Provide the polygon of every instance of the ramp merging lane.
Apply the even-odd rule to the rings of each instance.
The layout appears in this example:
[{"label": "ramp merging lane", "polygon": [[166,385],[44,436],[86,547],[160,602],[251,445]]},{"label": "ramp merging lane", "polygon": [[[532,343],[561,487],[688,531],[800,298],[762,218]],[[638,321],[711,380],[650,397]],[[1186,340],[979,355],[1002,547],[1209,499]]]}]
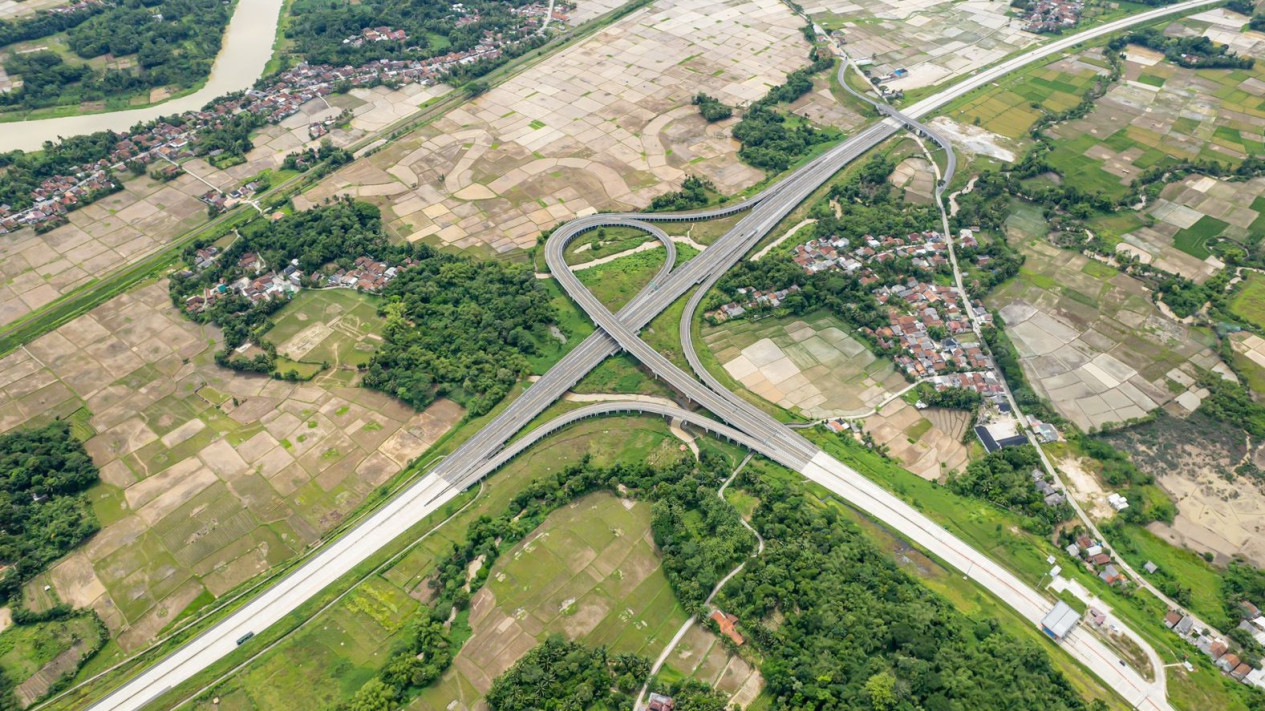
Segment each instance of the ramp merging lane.
[{"label": "ramp merging lane", "polygon": [[[1047,44],[972,75],[953,86],[867,128],[803,166],[781,182],[737,205],[690,213],[641,213],[603,214],[576,219],[558,228],[545,247],[554,274],[600,327],[421,480],[312,557],[265,592],[93,704],[94,711],[136,711],[233,652],[244,635],[265,630],[480,479],[550,431],[583,417],[636,410],[682,419],[740,443],[802,473],[883,522],[981,584],[1034,623],[1054,605],[1016,577],[874,483],[819,450],[816,446],[753,406],[725,391],[696,361],[691,341],[683,336],[685,350],[705,384],[696,381],[638,338],[636,333],[666,308],[698,285],[710,285],[798,205],[844,166],[920,117],[1019,68],[1091,39],[1166,16],[1214,4],[1220,0],[1192,0],[1118,20]],[[615,315],[579,285],[561,257],[566,244],[585,231],[603,226],[629,226],[646,230],[669,246],[669,259],[654,281]],[[694,413],[639,402],[605,403],[569,413],[508,446],[509,440],[603,360],[621,350],[627,350],[686,396],[724,421],[720,423]],[[1098,640],[1086,634],[1072,634],[1062,645],[1137,708],[1159,711],[1169,709],[1162,686],[1146,682]],[[674,248],[664,232],[648,223],[712,219],[749,212],[730,232],[680,268],[672,269]],[[689,303],[695,308],[704,290],[699,289]]]}]

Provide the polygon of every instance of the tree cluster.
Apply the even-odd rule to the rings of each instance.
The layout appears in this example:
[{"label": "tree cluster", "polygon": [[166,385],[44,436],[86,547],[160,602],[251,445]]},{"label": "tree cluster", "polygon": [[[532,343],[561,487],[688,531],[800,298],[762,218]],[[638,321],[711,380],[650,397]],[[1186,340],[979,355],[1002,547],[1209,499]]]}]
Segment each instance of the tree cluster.
[{"label": "tree cluster", "polygon": [[1122,38],[1113,39],[1109,46],[1117,51],[1128,43],[1137,44],[1163,53],[1170,62],[1186,68],[1213,69],[1251,69],[1255,60],[1251,57],[1241,56],[1231,50],[1227,45],[1216,43],[1204,36],[1180,37],[1168,37],[1160,29],[1149,27],[1134,31]]},{"label": "tree cluster", "polygon": [[749,467],[739,482],[762,501],[751,521],[766,539],[766,549],[723,589],[719,605],[739,618],[745,635],[759,648],[772,709],[924,709],[928,711],[1024,709],[1030,711],[1081,710],[1087,708],[1064,677],[1053,669],[1045,652],[1036,643],[1012,638],[990,618],[970,619],[898,568],[857,526],[843,519],[835,508],[803,493],[800,485],[781,478],[756,476]]},{"label": "tree cluster", "polygon": [[603,647],[589,648],[554,633],[521,658],[507,671],[495,679],[484,699],[492,711],[582,711],[607,708],[631,708],[637,688],[649,673],[651,665],[648,659],[634,654],[611,654]]},{"label": "tree cluster", "polygon": [[715,192],[715,186],[709,179],[691,175],[686,177],[680,190],[669,192],[653,198],[650,207],[650,211],[682,211],[696,209],[707,206],[711,201],[711,197]]},{"label": "tree cluster", "polygon": [[72,13],[53,13],[42,10],[31,16],[14,21],[0,20],[0,48],[14,43],[41,39],[76,27],[98,14],[110,9],[110,5],[92,5]]},{"label": "tree cluster", "polygon": [[985,500],[1024,517],[1026,527],[1035,532],[1046,534],[1051,533],[1056,525],[1072,518],[1075,512],[1067,502],[1051,506],[1045,503],[1043,494],[1036,488],[1031,472],[1042,469],[1039,454],[1032,445],[1025,444],[1020,446],[1003,448],[971,463],[963,473],[949,475],[948,487],[955,493]]},{"label": "tree cluster", "polygon": [[733,112],[732,107],[725,104],[718,99],[704,93],[698,93],[693,100],[693,104],[699,107],[700,113],[709,123],[731,118]]},{"label": "tree cluster", "polygon": [[765,97],[751,105],[744,113],[742,119],[733,129],[733,136],[742,144],[739,155],[742,160],[755,167],[774,173],[783,172],[796,160],[804,156],[816,145],[832,139],[835,133],[818,129],[801,120],[790,120],[775,108],[780,103],[790,103],[812,90],[812,76],[834,66],[833,58],[814,59],[810,66],[791,72],[784,83],[771,89]]},{"label": "tree cluster", "polygon": [[325,161],[332,167],[343,165],[350,162],[353,158],[353,154],[348,150],[334,146],[328,138],[321,140],[318,149],[309,148],[287,154],[281,167],[286,170],[295,170],[301,172],[305,172],[315,164]]},{"label": "tree cluster", "polygon": [[135,55],[135,67],[127,69],[108,68],[97,70],[86,64],[68,64],[56,53],[45,51],[25,55],[14,53],[5,63],[6,72],[22,76],[23,86],[18,90],[0,95],[0,106],[29,109],[88,100],[100,100],[146,92],[155,87],[168,86],[188,88],[205,79],[220,48],[232,7],[218,0],[122,0],[101,12],[74,13],[73,18],[84,17],[66,32],[67,45],[81,59],[91,59],[108,54],[116,58]]},{"label": "tree cluster", "polygon": [[507,394],[512,385],[531,369],[526,356],[539,352],[539,344],[550,337],[546,328],[556,320],[556,310],[527,265],[475,260],[445,254],[424,245],[416,249],[415,264],[402,272],[383,289],[385,300],[379,311],[386,317],[383,343],[369,363],[363,384],[384,391],[420,409],[439,396],[451,397],[464,405],[472,416],[486,413]]},{"label": "tree cluster", "polygon": [[42,427],[15,431],[0,436],[0,562],[5,568],[0,584],[0,596],[7,598],[15,594],[21,584],[43,570],[50,563],[68,552],[98,530],[99,524],[84,492],[99,481],[98,469],[65,422],[58,421]]},{"label": "tree cluster", "polygon": [[951,387],[939,390],[929,384],[925,383],[919,386],[917,390],[918,399],[930,407],[952,409],[975,412],[982,403],[984,397],[977,391],[969,388]]},{"label": "tree cluster", "polygon": [[1255,401],[1250,391],[1242,384],[1224,379],[1218,375],[1210,373],[1200,378],[1200,384],[1209,390],[1209,395],[1202,400],[1199,411],[1217,420],[1245,431],[1257,438],[1265,437],[1265,406]]}]

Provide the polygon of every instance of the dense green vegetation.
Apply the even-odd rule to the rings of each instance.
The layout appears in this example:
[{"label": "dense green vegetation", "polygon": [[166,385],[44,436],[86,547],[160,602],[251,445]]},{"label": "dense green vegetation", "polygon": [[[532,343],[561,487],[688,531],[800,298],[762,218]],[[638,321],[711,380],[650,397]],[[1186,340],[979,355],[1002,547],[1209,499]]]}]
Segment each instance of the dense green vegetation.
[{"label": "dense green vegetation", "polygon": [[58,605],[41,613],[32,613],[23,604],[13,608],[15,624],[0,634],[0,711],[15,711],[22,707],[13,691],[14,686],[28,680],[62,653],[78,646],[78,661],[53,680],[47,693],[54,693],[68,685],[78,670],[94,657],[110,638],[110,633],[98,615],[92,610],[72,611],[67,605]]},{"label": "dense green vegetation", "polygon": [[[531,0],[469,0],[462,3],[464,10],[457,10],[448,0],[368,0],[356,3],[347,3],[330,0],[295,0],[289,11],[291,19],[284,34],[293,44],[293,56],[312,63],[359,65],[382,59],[424,59],[449,53],[471,50],[484,40],[485,33],[508,36],[521,26],[523,19],[510,11],[514,8],[529,4]],[[460,65],[452,71],[457,79],[481,76],[509,59],[543,44],[546,38],[532,34],[503,48],[501,57]],[[406,40],[343,42],[361,35],[362,30],[381,27],[405,31]]]},{"label": "dense green vegetation", "polygon": [[1211,392],[1200,404],[1199,411],[1217,420],[1247,432],[1255,437],[1265,437],[1265,406],[1255,401],[1250,391],[1242,384],[1230,381],[1214,374],[1208,374],[1199,382]]},{"label": "dense green vegetation", "polygon": [[111,8],[107,4],[97,6],[90,6],[73,13],[57,13],[39,12],[31,16],[15,20],[0,20],[0,48],[13,43],[44,38],[76,27],[96,15]]},{"label": "dense green vegetation", "polygon": [[741,120],[733,129],[733,137],[743,144],[738,154],[742,160],[755,167],[774,173],[785,171],[794,161],[807,154],[815,145],[834,139],[837,132],[819,129],[799,119],[787,117],[776,109],[778,104],[790,103],[812,90],[813,75],[833,67],[835,59],[827,53],[814,51],[812,64],[788,74],[784,83],[771,89],[766,96],[746,109]]},{"label": "dense green vegetation", "polygon": [[[173,275],[170,286],[173,303],[182,308],[186,299],[235,280],[256,275],[238,264],[247,253],[256,253],[270,271],[294,264],[312,283],[323,284],[320,275],[338,268],[350,268],[361,255],[401,266],[400,274],[384,288],[380,313],[387,319],[383,343],[368,365],[364,383],[422,409],[440,395],[457,399],[474,415],[488,412],[530,368],[527,360],[549,336],[547,328],[556,315],[548,296],[525,265],[473,260],[422,246],[391,245],[383,234],[378,208],[344,198],[329,205],[297,213],[277,222],[260,220],[241,230],[241,236],[211,265],[199,272],[187,271]],[[226,286],[221,296],[192,318],[222,326],[226,349],[216,356],[222,365],[255,372],[273,372],[276,351],[261,337],[269,326],[268,316],[286,303],[286,297],[266,298],[255,304]],[[231,350],[250,340],[265,350],[252,358],[231,355]],[[193,252],[204,245],[198,244],[189,247],[185,262],[193,263]]]},{"label": "dense green vegetation", "polygon": [[693,104],[699,107],[700,113],[708,122],[714,122],[726,119],[731,117],[733,112],[732,107],[725,104],[718,99],[704,93],[698,93],[693,100]]},{"label": "dense green vegetation", "polygon": [[1043,494],[1035,487],[1032,471],[1041,472],[1041,460],[1034,446],[1026,444],[1021,446],[1003,448],[969,464],[963,473],[949,474],[948,487],[955,493],[982,499],[1013,512],[1023,518],[1025,527],[1034,532],[1042,534],[1052,533],[1055,526],[1074,517],[1075,513],[1070,504],[1065,502],[1052,506],[1045,503]]},{"label": "dense green vegetation", "polygon": [[531,371],[527,356],[536,353],[544,340],[552,337],[545,330],[556,318],[556,312],[528,265],[473,260],[422,247],[417,250],[416,263],[399,274],[383,291],[386,301],[380,312],[387,317],[383,344],[370,362],[364,383],[420,408],[442,395],[461,402],[473,416],[486,413],[505,396],[517,379]]},{"label": "dense green vegetation", "polygon": [[631,708],[640,685],[649,673],[651,665],[649,659],[633,654],[611,655],[602,647],[591,649],[555,634],[530,651],[494,681],[485,698],[491,711],[584,711],[588,709],[606,709]]},{"label": "dense green vegetation", "polygon": [[98,471],[79,440],[74,438],[67,423],[58,421],[42,427],[15,431],[0,436],[0,562],[6,567],[0,582],[0,596],[8,598],[16,593],[20,584],[36,574],[98,530],[99,525],[84,491],[98,482]]},{"label": "dense green vegetation", "polygon": [[741,620],[743,631],[765,657],[762,666],[773,709],[925,709],[929,711],[1008,709],[1083,709],[1087,707],[1035,643],[1010,638],[991,618],[969,619],[895,566],[858,527],[842,519],[835,508],[820,503],[787,478],[759,476],[749,467],[738,481],[761,501],[751,521],[766,539],[766,549],[723,589],[719,604]]},{"label": "dense green vegetation", "polygon": [[680,189],[657,196],[653,198],[650,207],[650,211],[681,211],[701,208],[706,206],[712,201],[712,197],[716,194],[714,185],[710,180],[691,175],[685,178]]},{"label": "dense green vegetation", "polygon": [[[4,63],[9,74],[22,76],[23,84],[19,90],[0,94],[0,107],[28,109],[121,97],[146,92],[155,87],[191,88],[205,79],[220,48],[222,36],[233,7],[218,0],[123,0],[102,12],[90,13],[88,17],[68,30],[66,38],[70,50],[84,60],[108,54],[115,58],[135,56],[135,67],[125,69],[108,68],[97,70],[83,63],[69,63],[52,51],[14,54]],[[48,23],[44,29],[55,30],[63,23]]]},{"label": "dense green vegetation", "polygon": [[983,397],[979,392],[973,389],[954,387],[938,390],[928,383],[922,383],[916,389],[918,400],[931,407],[962,410],[970,412],[976,411],[983,402]]}]

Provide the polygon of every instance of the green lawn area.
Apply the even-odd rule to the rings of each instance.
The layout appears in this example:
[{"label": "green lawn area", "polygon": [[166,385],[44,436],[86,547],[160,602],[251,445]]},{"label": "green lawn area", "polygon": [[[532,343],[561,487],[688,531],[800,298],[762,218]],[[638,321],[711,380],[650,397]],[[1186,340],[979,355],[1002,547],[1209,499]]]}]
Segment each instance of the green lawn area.
[{"label": "green lawn area", "polygon": [[567,264],[575,266],[627,250],[653,239],[649,233],[634,228],[622,227],[606,227],[590,231],[580,236],[567,245],[564,255]]},{"label": "green lawn area", "polygon": [[583,378],[572,389],[578,393],[644,394],[672,398],[675,392],[662,381],[652,377],[640,367],[636,359],[625,353],[620,353],[607,359]]},{"label": "green lawn area", "polygon": [[550,278],[538,282],[550,296],[550,301],[557,315],[557,328],[565,340],[550,336],[539,340],[537,353],[527,356],[534,374],[543,375],[568,352],[596,330],[593,322],[565,293],[554,279]]},{"label": "green lawn area", "polygon": [[1265,329],[1265,276],[1250,271],[1246,280],[1230,301],[1230,311],[1234,314]]}]

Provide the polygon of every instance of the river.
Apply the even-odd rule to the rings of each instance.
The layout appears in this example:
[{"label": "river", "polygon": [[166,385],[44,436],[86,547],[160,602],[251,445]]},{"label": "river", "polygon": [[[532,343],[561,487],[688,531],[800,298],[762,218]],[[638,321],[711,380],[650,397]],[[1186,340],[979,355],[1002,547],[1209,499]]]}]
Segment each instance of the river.
[{"label": "river", "polygon": [[209,79],[204,86],[193,94],[139,109],[0,124],[0,152],[17,149],[38,150],[46,141],[105,130],[124,131],[136,124],[166,115],[199,109],[215,98],[232,92],[250,88],[261,75],[271,56],[283,0],[238,0],[234,14],[228,25],[221,50],[213,65]]}]

